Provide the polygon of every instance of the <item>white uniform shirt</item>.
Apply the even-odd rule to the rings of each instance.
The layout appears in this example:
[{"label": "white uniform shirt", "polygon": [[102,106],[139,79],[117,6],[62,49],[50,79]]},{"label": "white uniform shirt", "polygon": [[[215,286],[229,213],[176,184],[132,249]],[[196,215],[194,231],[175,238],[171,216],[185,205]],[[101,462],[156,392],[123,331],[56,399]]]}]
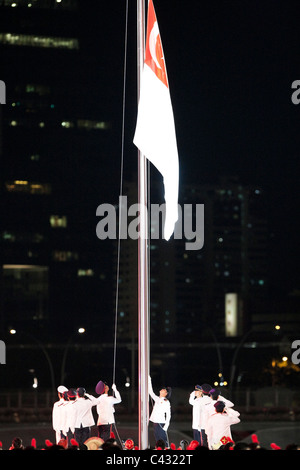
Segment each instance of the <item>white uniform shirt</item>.
[{"label": "white uniform shirt", "polygon": [[204,395],[200,398],[199,403],[200,408],[199,417],[198,430],[205,429],[205,423],[206,419],[205,419],[208,407],[211,403],[211,399],[208,395]]},{"label": "white uniform shirt", "polygon": [[203,410],[202,421],[203,429],[207,428],[206,427],[206,424],[209,416],[217,412],[215,408],[214,405],[217,401],[221,401],[225,403],[225,407],[226,409],[234,407],[234,403],[220,395],[219,396],[217,400],[209,399],[212,400],[208,404]]},{"label": "white uniform shirt", "polygon": [[192,414],[192,429],[198,429],[199,424],[200,420],[200,401],[202,397],[199,397],[195,398],[195,391],[194,391],[190,394],[189,401],[189,405],[190,403],[193,407]]},{"label": "white uniform shirt", "polygon": [[63,423],[62,425],[63,418],[62,420],[62,408],[66,402],[65,401],[62,397],[61,399],[54,403],[52,413],[52,423],[53,429],[57,432],[62,430]]},{"label": "white uniform shirt", "polygon": [[150,417],[150,421],[156,423],[164,424],[163,428],[166,432],[170,424],[171,413],[171,408],[170,403],[168,399],[164,397],[160,397],[154,394],[150,379],[149,381],[149,393],[155,403]]},{"label": "white uniform shirt", "polygon": [[99,398],[96,398],[88,394],[84,395],[89,398],[87,399],[83,397],[78,397],[74,403],[74,407],[76,407],[75,412],[76,415],[74,424],[75,428],[86,427],[92,427],[95,423],[92,411],[92,407],[96,405],[99,401]]},{"label": "white uniform shirt", "polygon": [[97,407],[98,417],[97,425],[102,425],[111,424],[115,422],[114,415],[115,410],[114,409],[114,405],[121,402],[121,397],[119,392],[115,389],[115,397],[111,396],[108,396],[108,394],[102,394],[98,399],[98,403]]},{"label": "white uniform shirt", "polygon": [[75,428],[76,410],[76,405],[75,405],[77,400],[71,400],[67,402],[66,401],[63,412],[63,432],[65,436],[69,430],[73,433],[75,432]]},{"label": "white uniform shirt", "polygon": [[216,413],[212,415],[208,418],[206,429],[206,433],[208,438],[208,443],[209,449],[212,449],[215,444],[219,444],[222,437],[228,437],[232,439],[231,429],[231,425],[236,424],[240,422],[240,420],[237,415],[239,413],[231,411],[230,413]]}]

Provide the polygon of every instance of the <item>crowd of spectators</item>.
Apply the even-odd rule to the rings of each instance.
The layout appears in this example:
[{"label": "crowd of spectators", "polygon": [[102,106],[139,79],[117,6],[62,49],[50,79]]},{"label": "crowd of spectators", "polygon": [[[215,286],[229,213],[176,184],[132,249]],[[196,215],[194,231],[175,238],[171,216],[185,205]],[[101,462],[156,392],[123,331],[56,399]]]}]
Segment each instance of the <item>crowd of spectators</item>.
[{"label": "crowd of spectators", "polygon": [[[138,447],[131,438],[119,443],[112,432],[111,437],[105,441],[98,437],[91,437],[83,444],[79,445],[77,441],[73,438],[69,443],[67,439],[63,439],[56,444],[47,439],[42,445],[37,445],[36,439],[32,439],[30,445],[24,446],[21,437],[15,437],[12,441],[8,449],[4,449],[0,441],[0,450],[17,451],[24,451],[29,450],[34,451],[38,450],[53,451],[71,451],[98,450],[114,452],[131,451],[139,451]],[[242,441],[235,442],[231,440],[226,442],[214,451],[237,451],[250,450],[254,451],[265,450],[300,450],[299,444],[292,443],[283,448],[272,442],[269,447],[262,446],[259,441],[256,434],[252,434],[250,442]],[[183,439],[177,447],[174,443],[170,443],[170,447],[166,447],[164,441],[157,441],[155,446],[148,450],[159,451],[190,451],[194,452],[205,451],[212,451],[206,446],[202,446],[195,440],[188,441]]]}]

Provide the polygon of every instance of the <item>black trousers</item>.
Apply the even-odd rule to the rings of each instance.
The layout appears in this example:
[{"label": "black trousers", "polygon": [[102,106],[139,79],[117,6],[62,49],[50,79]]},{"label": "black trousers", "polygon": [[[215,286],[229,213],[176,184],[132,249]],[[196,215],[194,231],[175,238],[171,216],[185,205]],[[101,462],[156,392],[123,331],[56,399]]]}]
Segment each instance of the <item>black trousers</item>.
[{"label": "black trousers", "polygon": [[98,425],[98,437],[100,437],[104,442],[108,440],[110,437],[111,426],[110,424],[106,424],[104,425]]},{"label": "black trousers", "polygon": [[164,423],[153,423],[153,427],[155,442],[162,440],[165,442],[166,447],[169,447],[169,442],[167,432],[163,430]]},{"label": "black trousers", "polygon": [[205,447],[209,447],[208,446],[207,436],[204,429],[201,429],[201,442],[200,444]]},{"label": "black trousers", "polygon": [[193,429],[193,436],[194,440],[198,441],[200,445],[202,442],[200,432],[199,430],[195,429]]},{"label": "black trousers", "polygon": [[82,427],[82,426],[79,428],[75,428],[75,435],[74,433],[75,438],[79,445],[79,446],[83,444],[90,436],[90,427]]}]

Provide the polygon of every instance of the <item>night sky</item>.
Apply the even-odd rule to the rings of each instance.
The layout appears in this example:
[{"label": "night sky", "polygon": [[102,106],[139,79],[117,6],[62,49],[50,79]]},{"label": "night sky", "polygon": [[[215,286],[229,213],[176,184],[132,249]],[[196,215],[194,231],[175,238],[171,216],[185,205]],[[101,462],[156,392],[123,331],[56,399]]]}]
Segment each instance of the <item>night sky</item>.
[{"label": "night sky", "polygon": [[[234,175],[240,178],[241,183],[256,185],[265,191],[268,204],[270,230],[272,234],[275,276],[288,292],[300,287],[298,263],[299,255],[298,231],[299,193],[298,189],[300,136],[299,130],[300,106],[292,103],[292,83],[300,78],[300,54],[299,4],[294,1],[219,1],[200,2],[196,0],[156,0],[154,2],[165,55],[176,127],[180,162],[181,184],[216,182],[221,175]],[[84,75],[83,80],[87,80],[94,89],[96,101],[103,92],[102,102],[121,128],[124,48],[125,12],[126,2],[119,0],[109,3],[99,2],[98,11],[95,5],[93,19],[89,14],[84,18],[86,30],[83,34],[83,46],[90,56],[89,73]],[[136,114],[135,26],[136,2],[130,0],[129,7],[126,90],[126,148],[124,172],[136,167],[135,148],[132,143]],[[116,156],[120,151],[120,141],[115,140]]]}]

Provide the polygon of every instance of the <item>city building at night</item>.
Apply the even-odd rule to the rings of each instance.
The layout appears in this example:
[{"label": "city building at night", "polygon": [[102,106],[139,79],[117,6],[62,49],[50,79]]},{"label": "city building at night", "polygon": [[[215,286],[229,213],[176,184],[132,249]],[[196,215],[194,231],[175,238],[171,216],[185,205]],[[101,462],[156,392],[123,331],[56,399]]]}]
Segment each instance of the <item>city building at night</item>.
[{"label": "city building at night", "polygon": [[105,175],[102,169],[102,162],[108,159],[108,142],[112,137],[111,122],[106,114],[100,92],[90,87],[90,93],[85,92],[90,78],[85,76],[89,61],[85,47],[80,5],[76,0],[53,1],[41,0],[12,2],[0,1],[0,36],[1,80],[6,84],[6,104],[1,105],[0,151],[1,155],[1,218],[0,226],[1,262],[1,329],[16,325],[47,330],[53,324],[59,325],[62,336],[67,333],[66,318],[72,318],[75,325],[83,318],[87,321],[100,315],[99,299],[104,310],[111,306],[111,295],[105,296],[110,279],[109,246],[102,250],[95,234],[95,209],[104,198]]},{"label": "city building at night", "polygon": [[[252,326],[253,315],[265,312],[268,307],[268,231],[265,195],[261,189],[244,185],[233,179],[223,179],[220,183],[187,187],[181,189],[181,204],[192,204],[194,216],[196,204],[204,204],[204,246],[198,250],[186,250],[185,238],[169,241],[152,239],[150,243],[149,259],[150,269],[149,279],[151,296],[150,301],[151,329],[154,338],[178,338],[201,339],[208,330],[213,330],[218,339],[226,337],[225,320],[225,297],[227,293],[236,293],[238,297],[238,329],[235,335],[241,335]],[[136,265],[125,261],[134,257],[136,246],[132,241],[124,241],[119,288],[119,321],[121,334],[129,336],[136,322],[137,309],[128,292],[136,292]],[[131,195],[135,186],[128,183],[128,190]]]}]

